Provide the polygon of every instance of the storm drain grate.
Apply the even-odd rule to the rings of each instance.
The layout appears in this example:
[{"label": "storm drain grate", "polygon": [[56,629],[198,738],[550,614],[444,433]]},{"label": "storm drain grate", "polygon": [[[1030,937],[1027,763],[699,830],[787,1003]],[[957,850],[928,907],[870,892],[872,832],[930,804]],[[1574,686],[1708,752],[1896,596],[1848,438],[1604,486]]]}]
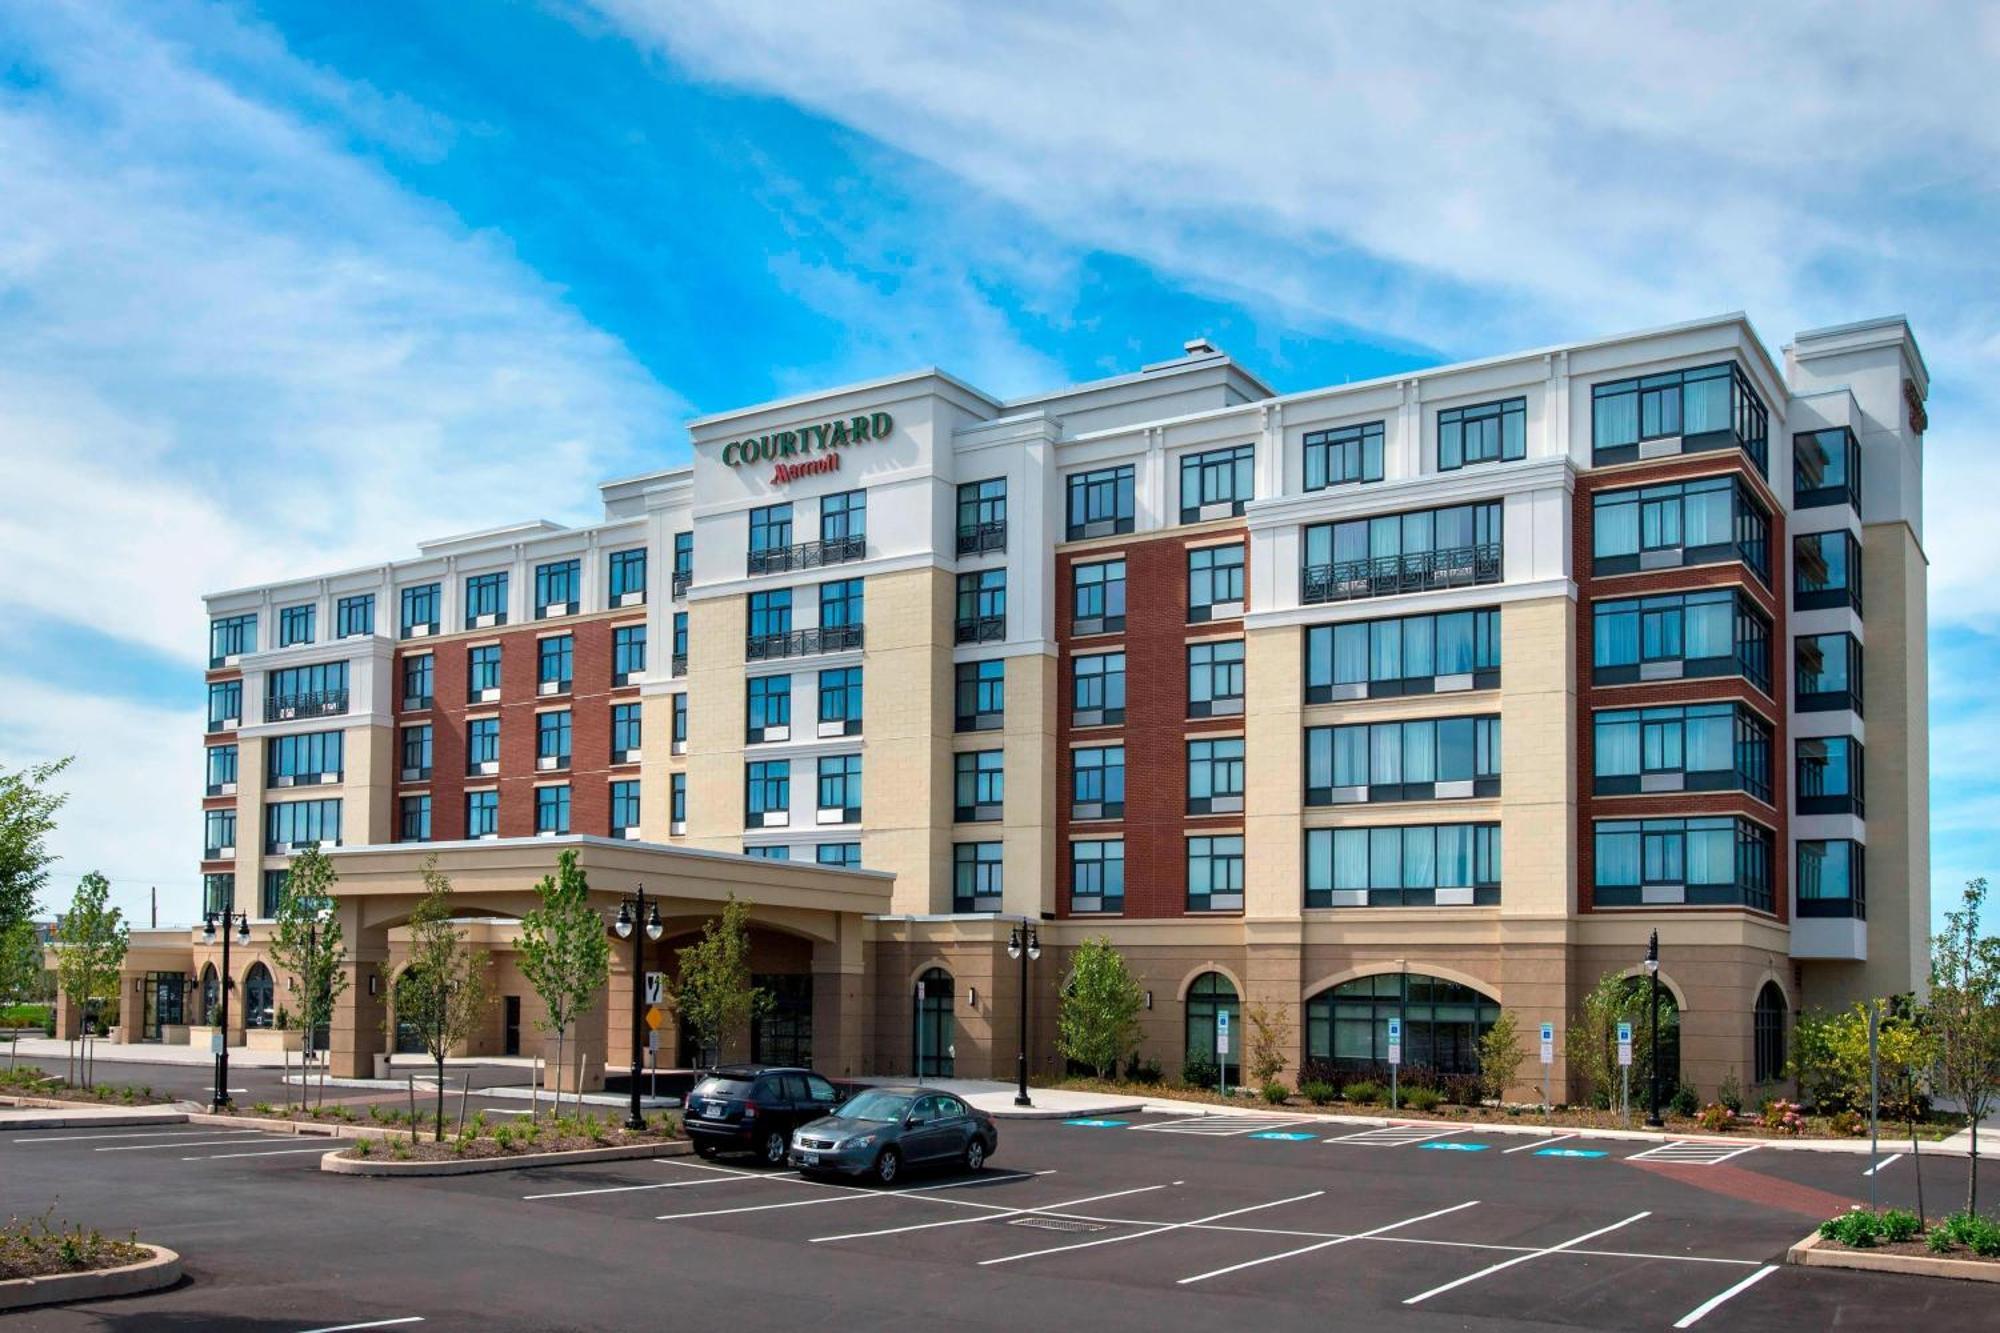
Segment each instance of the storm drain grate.
[{"label": "storm drain grate", "polygon": [[1056,1217],[1028,1216],[1011,1220],[1008,1225],[1070,1234],[1096,1232],[1106,1229],[1104,1225],[1075,1219]]}]

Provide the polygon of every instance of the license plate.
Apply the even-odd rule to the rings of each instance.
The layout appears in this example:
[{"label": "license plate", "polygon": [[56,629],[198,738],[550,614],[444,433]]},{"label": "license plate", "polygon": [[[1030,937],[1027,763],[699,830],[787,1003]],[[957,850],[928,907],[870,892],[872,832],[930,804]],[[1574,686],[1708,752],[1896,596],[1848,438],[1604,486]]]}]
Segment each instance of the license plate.
[{"label": "license plate", "polygon": [[706,1114],[713,1118],[721,1118],[725,1116],[727,1104],[719,1102],[709,1102],[706,1107]]},{"label": "license plate", "polygon": [[819,1154],[802,1152],[800,1155],[801,1164],[808,1167],[816,1167],[819,1163]]}]

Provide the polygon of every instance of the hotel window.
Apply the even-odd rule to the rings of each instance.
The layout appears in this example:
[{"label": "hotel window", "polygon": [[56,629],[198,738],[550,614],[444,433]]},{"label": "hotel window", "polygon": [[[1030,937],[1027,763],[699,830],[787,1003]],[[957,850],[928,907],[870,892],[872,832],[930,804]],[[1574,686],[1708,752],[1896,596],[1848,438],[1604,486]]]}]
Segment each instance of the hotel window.
[{"label": "hotel window", "polygon": [[[1461,984],[1418,972],[1393,971],[1366,976],[1338,984],[1310,998],[1306,1006],[1306,1055],[1309,1060],[1328,1063],[1335,1071],[1371,1077],[1387,1061],[1389,1020],[1397,1019],[1403,1026],[1402,1054],[1407,1065],[1461,1075],[1476,1075],[1481,1068],[1479,1040],[1500,1020],[1502,1010],[1495,1000]],[[1662,1068],[1677,1068],[1663,1057]]]},{"label": "hotel window", "polygon": [[573,559],[537,565],[534,576],[535,598],[535,614],[537,618],[575,613],[580,602],[580,561]]},{"label": "hotel window", "polygon": [[1182,456],[1180,462],[1180,522],[1189,523],[1210,519],[1242,515],[1247,502],[1254,497],[1254,445],[1244,445]]},{"label": "hotel window", "polygon": [[646,600],[647,586],[647,551],[642,547],[611,552],[608,558],[608,606],[617,607],[642,604]]},{"label": "hotel window", "polygon": [[1770,687],[1770,623],[1745,595],[1727,588],[1701,592],[1598,602],[1593,607],[1593,683],[1600,685],[1709,676],[1742,675],[1768,694]]},{"label": "hotel window", "polygon": [[549,836],[564,835],[570,833],[571,795],[568,784],[537,787],[535,794],[535,829],[537,836]]},{"label": "hotel window", "polygon": [[[289,869],[268,869],[262,873],[259,914],[262,919],[276,919],[289,882]],[[269,1006],[271,995],[271,979],[260,963],[253,970],[252,976],[246,980],[246,990],[254,1001],[256,988],[261,984],[264,998],[256,1010],[246,1017],[246,1026],[270,1027]],[[256,974],[260,971],[264,974],[260,977]]]},{"label": "hotel window", "polygon": [[1307,703],[1494,688],[1499,684],[1500,654],[1499,611],[1477,610],[1307,627],[1305,639],[1305,699]]},{"label": "hotel window", "polygon": [[684,753],[688,742],[688,696],[684,691],[673,695],[671,731],[670,741],[673,753],[677,754]]},{"label": "hotel window", "polygon": [[257,616],[253,613],[213,619],[211,623],[210,668],[223,667],[229,658],[257,651]]},{"label": "hotel window", "polygon": [[420,781],[429,778],[432,774],[434,750],[433,727],[429,724],[402,727],[401,732],[401,779],[405,781]]},{"label": "hotel window", "polygon": [[405,639],[438,633],[441,626],[441,584],[434,582],[403,588],[400,592],[400,636]]},{"label": "hotel window", "polygon": [[469,792],[466,796],[466,837],[473,840],[496,838],[498,834],[498,792],[491,790]]},{"label": "hotel window", "polygon": [[959,484],[957,491],[957,554],[962,555],[1005,550],[1007,529],[1007,483],[1004,477]]},{"label": "hotel window", "polygon": [[670,834],[685,835],[687,818],[687,776],[685,772],[670,773]]},{"label": "hotel window", "polygon": [[610,783],[610,823],[611,837],[622,838],[635,836],[640,824],[640,783],[632,780],[621,780]]},{"label": "hotel window", "polygon": [[1306,735],[1305,801],[1308,806],[1395,801],[1492,797],[1500,793],[1501,759],[1500,716],[1489,715],[1308,728]]},{"label": "hotel window", "polygon": [[1135,498],[1133,465],[1124,465],[1068,476],[1067,481],[1067,538],[1071,540],[1130,532],[1134,530]]},{"label": "hotel window", "polygon": [[1794,610],[1850,607],[1858,614],[1861,610],[1861,546],[1849,530],[1843,529],[1799,536],[1794,539]]},{"label": "hotel window", "polygon": [[1453,824],[1307,830],[1305,837],[1304,899],[1306,908],[1350,907],[1498,905],[1501,891],[1501,825],[1494,823]]},{"label": "hotel window", "polygon": [[750,858],[772,861],[787,861],[791,859],[789,846],[777,845],[756,846],[746,845],[743,853]]},{"label": "hotel window", "polygon": [[864,489],[822,496],[820,503],[820,538],[823,543],[836,543],[859,542],[866,537],[866,493]]},{"label": "hotel window", "polygon": [[955,641],[961,644],[1004,640],[1006,631],[1006,572],[1003,567],[987,570],[958,574],[956,585]]},{"label": "hotel window", "polygon": [[[859,629],[864,623],[864,582],[860,577],[823,583],[819,587],[819,622],[822,630]],[[836,646],[830,641],[828,647]]]},{"label": "hotel window", "polygon": [[1865,845],[1852,840],[1833,839],[1829,840],[1800,840],[1797,845],[1797,915],[1801,918],[1837,918],[1866,919],[1865,888]]},{"label": "hotel window", "polygon": [[1861,506],[1861,464],[1859,443],[1850,429],[1841,427],[1794,435],[1794,508],[1799,509],[1845,504],[1859,514]]},{"label": "hotel window", "polygon": [[1379,421],[1330,430],[1307,433],[1303,438],[1304,459],[1303,488],[1308,492],[1339,485],[1382,481],[1384,474],[1384,423]]},{"label": "hotel window", "polygon": [[434,656],[427,652],[423,654],[405,657],[402,664],[403,708],[407,710],[425,709],[433,706]]},{"label": "hotel window", "polygon": [[750,594],[749,601],[748,636],[753,640],[766,640],[790,635],[792,623],[792,593],[790,589],[774,589]]},{"label": "hotel window", "polygon": [[278,721],[301,717],[338,715],[348,708],[348,663],[343,661],[271,671],[268,676],[265,721]]},{"label": "hotel window", "polygon": [[[1666,454],[1739,446],[1748,454],[1760,474],[1765,472],[1768,423],[1766,408],[1743,371],[1730,362],[1598,384],[1593,389],[1593,462],[1599,466]],[[1678,438],[1678,449],[1664,446],[1649,451],[1648,442]]]},{"label": "hotel window", "polygon": [[693,532],[676,532],[673,541],[672,595],[677,599],[685,596],[692,579]]},{"label": "hotel window", "polygon": [[571,744],[572,736],[571,713],[566,709],[537,713],[537,769],[543,771],[569,768],[571,761]]},{"label": "hotel window", "polygon": [[212,683],[208,687],[208,720],[207,729],[210,733],[233,729],[240,724],[242,683],[239,679]]},{"label": "hotel window", "polygon": [[375,595],[370,593],[340,598],[336,604],[336,637],[341,638],[370,635],[374,633]]},{"label": "hotel window", "polygon": [[1002,906],[1003,843],[996,842],[954,843],[953,852],[953,911],[960,913],[1000,911]]},{"label": "hotel window", "polygon": [[223,872],[203,874],[203,914],[220,914],[234,910],[234,873]]},{"label": "hotel window", "polygon": [[1221,911],[1242,911],[1244,904],[1244,838],[1240,835],[1192,837],[1187,840],[1187,911],[1192,912]]},{"label": "hotel window", "polygon": [[266,804],[267,854],[283,854],[290,848],[297,848],[316,843],[329,846],[339,846],[341,833],[341,802],[338,798]]},{"label": "hotel window", "polygon": [[1857,716],[1862,715],[1863,685],[1861,644],[1846,632],[1797,637],[1795,641],[1795,687],[1794,710],[1800,712],[1852,710]]},{"label": "hotel window", "polygon": [[954,819],[958,822],[977,822],[1000,821],[1003,816],[1004,794],[1004,753],[999,750],[960,753],[955,754]]},{"label": "hotel window", "polygon": [[426,794],[402,796],[399,801],[399,842],[427,842],[431,840],[431,797]]},{"label": "hotel window", "polygon": [[1771,799],[1772,728],[1748,708],[1732,702],[1597,712],[1594,716],[1594,793],[1602,796],[1671,791],[1742,790],[1767,802]]},{"label": "hotel window", "polygon": [[786,550],[792,543],[792,504],[784,503],[751,509],[749,523],[749,551],[753,555]]},{"label": "hotel window", "polygon": [[549,694],[569,692],[573,685],[574,635],[563,634],[545,637],[538,640],[538,693]]},{"label": "hotel window", "polygon": [[1304,530],[1304,557],[1301,580],[1301,601],[1321,603],[1499,582],[1503,575],[1502,547],[1503,507],[1497,500],[1308,526]]},{"label": "hotel window", "polygon": [[[615,627],[613,631],[613,666],[612,685],[617,686],[628,685],[645,672],[647,655],[647,627],[642,624]],[[676,613],[674,623],[681,673],[685,670],[685,613]]]},{"label": "hotel window", "polygon": [[1594,827],[1594,903],[1600,907],[1675,905],[1739,905],[1766,912],[1772,911],[1771,836],[1766,829],[1740,818],[1712,818],[1600,821]]},{"label": "hotel window", "polygon": [[816,848],[815,862],[823,866],[847,869],[860,869],[860,844],[856,842],[819,843]]},{"label": "hotel window", "polygon": [[856,735],[862,730],[862,667],[826,669],[818,673],[817,708],[818,732],[821,737]]},{"label": "hotel window", "polygon": [[635,762],[641,754],[642,740],[642,705],[635,703],[614,704],[611,711],[611,759],[613,763]]},{"label": "hotel window", "polygon": [[316,604],[309,603],[282,608],[279,614],[279,648],[309,644],[315,642]]},{"label": "hotel window", "polygon": [[791,703],[791,677],[787,675],[752,677],[747,683],[747,719],[746,744],[790,739]]},{"label": "hotel window", "polygon": [[1070,845],[1070,912],[1075,913],[1121,913],[1124,905],[1124,841],[1119,839],[1073,841]]},{"label": "hotel window", "polygon": [[[670,657],[670,675],[674,677],[686,676],[688,668],[689,612],[673,612],[671,627],[672,638]],[[639,635],[639,644],[643,650],[644,632]],[[643,651],[640,655],[640,665],[643,669]]]},{"label": "hotel window", "polygon": [[1518,398],[1440,410],[1437,417],[1438,443],[1438,470],[1447,471],[1470,465],[1522,459],[1525,455],[1525,398]]},{"label": "hotel window", "polygon": [[1081,727],[1114,724],[1124,722],[1126,698],[1125,654],[1121,652],[1079,656],[1073,660],[1073,725]]},{"label": "hotel window", "polygon": [[788,760],[754,761],[746,766],[745,824],[749,827],[780,826],[789,824],[790,795],[789,790],[790,764]]},{"label": "hotel window", "polygon": [[468,698],[475,703],[483,699],[498,698],[501,687],[501,673],[502,651],[501,645],[495,644],[471,648],[468,653]]},{"label": "hotel window", "polygon": [[343,734],[339,730],[314,733],[284,735],[271,738],[266,749],[268,782],[273,786],[302,786],[339,781],[343,770]]},{"label": "hotel window", "polygon": [[505,570],[469,576],[465,580],[465,607],[464,628],[469,629],[480,627],[508,624],[508,574]]},{"label": "hotel window", "polygon": [[469,719],[467,726],[467,752],[468,774],[479,774],[483,766],[490,765],[494,767],[483,771],[498,772],[500,722],[497,717]]},{"label": "hotel window", "polygon": [[1724,476],[1598,494],[1593,499],[1593,574],[1605,575],[1739,559],[1769,585],[1769,516],[1742,480]]},{"label": "hotel window", "polygon": [[862,803],[862,760],[860,755],[821,756],[817,762],[817,817],[820,824],[834,823],[851,824],[860,822]]},{"label": "hotel window", "polygon": [[1125,752],[1123,746],[1104,746],[1072,749],[1072,819],[1114,819],[1123,817],[1125,797]]},{"label": "hotel window", "polygon": [[1077,564],[1072,567],[1073,595],[1072,613],[1073,617],[1072,633],[1082,635],[1119,631],[1125,628],[1126,598],[1126,564],[1123,559]]},{"label": "hotel window", "polygon": [[1237,715],[1243,713],[1245,691],[1244,666],[1245,648],[1242,640],[1190,644],[1187,649],[1189,708],[1189,717]]},{"label": "hotel window", "polygon": [[961,732],[1001,729],[1004,719],[1004,660],[993,659],[979,662],[958,663],[955,668],[955,729]]},{"label": "hotel window", "polygon": [[1800,737],[1796,742],[1797,812],[1801,815],[1851,813],[1858,816],[1865,814],[1864,791],[1864,748],[1858,741],[1846,736]]},{"label": "hotel window", "polygon": [[1229,618],[1241,615],[1245,604],[1244,581],[1245,547],[1241,544],[1191,548],[1187,553],[1188,569],[1189,623],[1204,623],[1217,618]]},{"label": "hotel window", "polygon": [[238,781],[238,747],[234,744],[206,747],[206,795],[213,796],[228,794]]},{"label": "hotel window", "polygon": [[236,812],[230,808],[204,811],[204,859],[214,859],[235,854]]},{"label": "hotel window", "polygon": [[1234,813],[1243,811],[1245,767],[1245,741],[1241,737],[1188,741],[1187,746],[1187,813],[1194,814]]}]

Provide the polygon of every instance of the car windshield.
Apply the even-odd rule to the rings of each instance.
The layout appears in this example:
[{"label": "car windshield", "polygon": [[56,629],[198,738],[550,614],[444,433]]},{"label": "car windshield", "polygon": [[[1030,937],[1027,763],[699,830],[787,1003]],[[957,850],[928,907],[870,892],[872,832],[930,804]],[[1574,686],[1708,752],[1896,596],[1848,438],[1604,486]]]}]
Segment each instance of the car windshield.
[{"label": "car windshield", "polygon": [[751,1087],[750,1081],[746,1080],[715,1077],[703,1081],[694,1091],[692,1095],[715,1098],[734,1098],[748,1095]]},{"label": "car windshield", "polygon": [[899,1122],[910,1107],[912,1099],[906,1095],[873,1090],[858,1094],[835,1111],[839,1117],[871,1122],[890,1123]]}]

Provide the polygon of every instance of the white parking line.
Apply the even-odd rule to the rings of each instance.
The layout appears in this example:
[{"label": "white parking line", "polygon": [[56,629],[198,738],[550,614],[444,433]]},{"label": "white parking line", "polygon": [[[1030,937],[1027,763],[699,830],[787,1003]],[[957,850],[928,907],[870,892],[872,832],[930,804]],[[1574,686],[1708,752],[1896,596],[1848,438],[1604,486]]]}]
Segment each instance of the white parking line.
[{"label": "white parking line", "polygon": [[[627,1185],[536,1194],[521,1197],[526,1201],[566,1198],[624,1192],[634,1192],[729,1183],[729,1176],[709,1176],[700,1178],[635,1185]],[[796,1177],[796,1172],[781,1175],[746,1175],[751,1180],[773,1181]]]},{"label": "white parking line", "polygon": [[297,1155],[307,1153],[317,1153],[322,1155],[338,1149],[325,1145],[315,1147],[218,1154],[214,1155],[202,1155],[183,1157],[183,1161],[223,1160],[237,1158],[282,1155]]},{"label": "white parking line", "polygon": [[1577,1133],[1566,1133],[1550,1137],[1531,1139],[1529,1142],[1503,1150],[1503,1155],[1521,1152],[1536,1148],[1546,1147],[1552,1144],[1579,1137]]},{"label": "white parking line", "polygon": [[305,1333],[350,1333],[354,1330],[361,1330],[403,1325],[424,1322],[423,1316],[404,1317],[326,1327],[305,1331]]},{"label": "white parking line", "polygon": [[1366,1232],[1341,1236],[1311,1245],[1214,1270],[1178,1280],[1177,1285],[1188,1285],[1260,1265],[1298,1256],[1357,1240],[1368,1239],[1396,1229],[1475,1206],[1478,1201],[1474,1200],[1393,1223]]},{"label": "white parking line", "polygon": [[[872,1189],[802,1180],[796,1183],[840,1192],[819,1197],[775,1204],[752,1205],[740,1207],[661,1215],[653,1220],[680,1220],[872,1199],[891,1198],[951,1189],[998,1183],[1044,1173],[1038,1172],[1018,1174],[977,1181],[949,1181],[931,1185],[892,1190]],[[994,1205],[978,1205],[984,1207],[998,1207]]]},{"label": "white parking line", "polygon": [[1000,1220],[1010,1217],[1032,1214],[1052,1214],[1059,1210],[1108,1199],[1152,1192],[1167,1187],[1156,1185],[1111,1192],[1042,1206],[1007,1209],[978,1216],[953,1218],[944,1221],[910,1225],[862,1232],[812,1238],[810,1243],[852,1240]]},{"label": "white parking line", "polygon": [[1715,1165],[1756,1150],[1763,1145],[1755,1143],[1741,1146],[1727,1142],[1675,1140],[1629,1156],[1628,1161],[1657,1161],[1690,1165]]},{"label": "white parking line", "polygon": [[1642,1211],[1614,1224],[1584,1234],[1567,1241],[1511,1258],[1406,1299],[1402,1304],[1413,1305],[1506,1269],[1545,1255],[1561,1252],[1650,1216],[1649,1211]]},{"label": "white parking line", "polygon": [[[37,1144],[164,1137],[192,1137],[219,1132],[213,1130],[185,1129],[141,1131],[126,1133],[102,1133],[45,1137],[16,1137],[11,1142]],[[259,1130],[230,1131],[237,1134],[256,1134],[264,1132]]]},{"label": "white parking line", "polygon": [[1861,1173],[1864,1177],[1875,1175],[1903,1157],[1904,1154],[1896,1153],[1888,1156],[1870,1168],[1865,1170]]},{"label": "white parking line", "polygon": [[1324,1140],[1327,1144],[1348,1144],[1354,1146],[1398,1147],[1465,1133],[1467,1128],[1450,1128],[1440,1129],[1419,1125],[1393,1125],[1374,1128]]},{"label": "white parking line", "polygon": [[1206,1114],[1195,1117],[1133,1126],[1133,1130],[1220,1137],[1237,1136],[1263,1130],[1270,1130],[1306,1122],[1306,1117],[1263,1114]]},{"label": "white parking line", "polygon": [[1675,1329],[1685,1329],[1690,1327],[1707,1314],[1725,1302],[1757,1283],[1777,1270],[1777,1265],[1767,1265],[1721,1293],[1703,1303],[1674,1324]]},{"label": "white parking line", "polygon": [[[242,1136],[246,1132],[239,1131],[236,1137],[231,1138],[113,1146],[93,1149],[97,1152],[175,1149],[191,1146],[218,1146],[242,1143],[246,1141]],[[246,1131],[251,1134],[258,1134],[262,1131]]]},{"label": "white parking line", "polygon": [[981,1266],[989,1266],[1139,1239],[1216,1222],[1228,1218],[1321,1196],[1326,1191],[1316,1190],[1304,1194],[1250,1206],[1184,1222],[1166,1224],[1148,1230],[1069,1245],[1010,1255],[980,1261]]}]

